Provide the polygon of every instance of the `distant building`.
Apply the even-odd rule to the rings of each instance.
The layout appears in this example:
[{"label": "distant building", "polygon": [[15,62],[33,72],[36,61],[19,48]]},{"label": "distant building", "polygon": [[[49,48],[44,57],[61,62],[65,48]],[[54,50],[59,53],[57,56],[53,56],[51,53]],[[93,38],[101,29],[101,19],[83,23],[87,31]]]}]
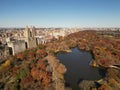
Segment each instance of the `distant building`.
[{"label": "distant building", "polygon": [[31,27],[30,30],[27,26],[24,31],[24,35],[26,43],[26,48],[30,48],[37,47],[37,44],[35,36],[36,34],[35,27]]},{"label": "distant building", "polygon": [[31,28],[26,27],[24,31],[24,33],[23,37],[21,37],[17,36],[20,38],[13,38],[15,37],[11,38],[12,37],[6,38],[6,41],[9,48],[11,48],[10,51],[12,55],[14,55],[27,49],[28,48],[32,48],[37,46],[37,43],[35,35],[36,34],[35,29],[35,27],[31,27]]},{"label": "distant building", "polygon": [[[14,55],[27,49],[33,48],[40,44],[44,44],[51,41],[53,38],[60,39],[61,37],[64,38],[65,36],[78,31],[80,29],[67,28],[61,29],[63,28],[44,28],[36,30],[37,29],[33,26],[32,25],[29,29],[28,25],[25,29],[19,30],[10,31],[10,30],[6,32],[11,35],[9,35],[6,37],[5,38],[6,34],[5,33],[5,37],[4,35],[5,39],[4,41],[1,37],[0,40],[3,44],[3,41],[6,45],[6,42],[8,46],[10,51],[10,54]],[[1,35],[3,35],[2,33]]]},{"label": "distant building", "polygon": [[25,50],[26,50],[25,41],[19,40],[15,40],[17,41],[12,41],[7,43],[9,48],[11,48],[10,51],[12,55],[14,55]]},{"label": "distant building", "polygon": [[55,38],[58,39],[61,35],[63,38],[66,34],[65,31],[61,30],[54,30],[50,32],[50,35]]},{"label": "distant building", "polygon": [[10,55],[9,49],[10,48],[5,45],[0,45],[0,60],[9,55]]}]

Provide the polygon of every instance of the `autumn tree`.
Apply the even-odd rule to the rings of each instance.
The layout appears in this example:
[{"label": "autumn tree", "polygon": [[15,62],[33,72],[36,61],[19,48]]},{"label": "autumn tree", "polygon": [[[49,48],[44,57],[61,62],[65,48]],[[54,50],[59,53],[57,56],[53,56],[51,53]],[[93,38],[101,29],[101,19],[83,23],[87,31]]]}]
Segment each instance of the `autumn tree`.
[{"label": "autumn tree", "polygon": [[28,54],[28,59],[32,60],[33,59],[35,58],[35,52],[29,51]]},{"label": "autumn tree", "polygon": [[16,56],[18,59],[23,60],[25,59],[25,55],[22,53],[18,53]]},{"label": "autumn tree", "polygon": [[6,60],[0,67],[0,72],[2,72],[6,70],[10,67],[11,63],[10,60]]}]

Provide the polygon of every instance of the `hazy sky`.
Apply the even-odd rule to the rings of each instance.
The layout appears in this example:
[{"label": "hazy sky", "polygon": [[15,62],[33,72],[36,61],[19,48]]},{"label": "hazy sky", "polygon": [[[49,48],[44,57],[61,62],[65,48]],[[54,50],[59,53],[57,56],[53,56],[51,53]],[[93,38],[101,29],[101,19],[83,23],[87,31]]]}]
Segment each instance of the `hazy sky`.
[{"label": "hazy sky", "polygon": [[0,27],[24,27],[27,25],[34,25],[37,27],[120,27],[120,0],[0,0]]}]

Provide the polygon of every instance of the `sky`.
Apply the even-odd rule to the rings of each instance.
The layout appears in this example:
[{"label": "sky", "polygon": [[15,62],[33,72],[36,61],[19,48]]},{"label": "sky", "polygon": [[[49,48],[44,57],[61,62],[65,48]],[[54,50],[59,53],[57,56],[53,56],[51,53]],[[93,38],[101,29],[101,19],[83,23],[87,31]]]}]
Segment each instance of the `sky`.
[{"label": "sky", "polygon": [[0,27],[25,27],[26,25],[31,26],[29,25],[33,25],[37,27],[120,27],[120,0],[0,0]]}]

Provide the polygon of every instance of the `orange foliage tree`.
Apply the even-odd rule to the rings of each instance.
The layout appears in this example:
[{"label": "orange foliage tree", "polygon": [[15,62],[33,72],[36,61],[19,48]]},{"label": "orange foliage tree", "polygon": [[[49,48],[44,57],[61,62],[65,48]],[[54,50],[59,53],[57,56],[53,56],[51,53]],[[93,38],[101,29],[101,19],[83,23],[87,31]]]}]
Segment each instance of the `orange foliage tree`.
[{"label": "orange foliage tree", "polygon": [[19,53],[15,56],[21,60],[24,60],[25,59],[25,55],[23,53]]},{"label": "orange foliage tree", "polygon": [[33,59],[35,57],[35,53],[31,51],[28,52],[28,57],[29,59]]}]

